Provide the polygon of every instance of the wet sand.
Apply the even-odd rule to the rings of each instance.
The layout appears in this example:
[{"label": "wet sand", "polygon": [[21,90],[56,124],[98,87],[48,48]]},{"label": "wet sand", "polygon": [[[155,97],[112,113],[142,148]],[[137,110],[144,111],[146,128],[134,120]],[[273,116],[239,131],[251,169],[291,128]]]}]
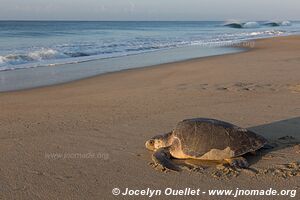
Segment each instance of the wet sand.
[{"label": "wet sand", "polygon": [[[229,55],[217,56],[155,66],[147,68],[137,69],[108,74],[60,85],[15,92],[0,93],[0,153],[0,182],[1,188],[0,199],[115,199],[111,192],[113,188],[120,188],[122,192],[127,188],[136,189],[164,189],[168,187],[176,189],[199,188],[203,191],[210,189],[283,189],[300,191],[300,178],[299,173],[300,151],[299,147],[300,131],[300,36],[290,36],[255,41],[255,47],[246,52]],[[221,119],[253,130],[269,139],[276,147],[272,149],[260,151],[255,155],[247,155],[252,171],[240,171],[236,177],[222,172],[220,177],[214,175],[217,168],[211,167],[199,172],[163,173],[147,165],[151,160],[151,153],[145,149],[144,142],[154,135],[170,131],[177,122],[183,119],[194,117],[207,117]],[[279,195],[274,197],[239,197],[236,199],[284,199],[288,197]],[[187,199],[214,199],[218,197],[205,195],[198,197],[187,195]],[[163,195],[156,198],[167,199],[172,197]],[[231,199],[233,196],[223,196],[219,199]],[[149,199],[145,196],[140,196],[135,199]],[[172,199],[182,199],[179,195]],[[126,198],[119,195],[120,200]]]}]

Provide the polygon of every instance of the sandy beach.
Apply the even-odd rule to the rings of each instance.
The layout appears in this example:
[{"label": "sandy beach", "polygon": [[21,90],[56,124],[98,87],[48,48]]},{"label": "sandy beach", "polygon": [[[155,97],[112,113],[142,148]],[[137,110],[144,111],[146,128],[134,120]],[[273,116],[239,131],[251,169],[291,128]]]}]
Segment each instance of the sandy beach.
[{"label": "sandy beach", "polygon": [[[21,91],[0,93],[0,184],[1,188],[0,199],[130,199],[150,199],[146,196],[112,196],[112,188],[119,188],[123,193],[126,188],[135,189],[162,189],[170,188],[179,189],[192,188],[206,191],[210,189],[257,189],[296,190],[300,193],[300,145],[300,36],[295,36],[256,40],[254,48],[248,51],[230,55],[216,56],[106,74],[65,84]],[[162,173],[148,165],[151,160],[151,153],[144,146],[145,141],[155,135],[170,131],[179,120],[195,117],[205,117],[221,119],[252,130],[264,136],[275,144],[275,148],[261,151],[254,155],[247,155],[252,171],[242,171],[235,177],[222,176],[214,178],[215,167],[209,167],[200,172]],[[232,199],[232,195],[218,197],[205,194],[198,196],[185,196],[186,199]],[[290,196],[240,196],[235,199],[286,199]],[[156,199],[181,199],[183,196],[170,196],[160,195]],[[298,193],[294,199],[300,198]]]}]

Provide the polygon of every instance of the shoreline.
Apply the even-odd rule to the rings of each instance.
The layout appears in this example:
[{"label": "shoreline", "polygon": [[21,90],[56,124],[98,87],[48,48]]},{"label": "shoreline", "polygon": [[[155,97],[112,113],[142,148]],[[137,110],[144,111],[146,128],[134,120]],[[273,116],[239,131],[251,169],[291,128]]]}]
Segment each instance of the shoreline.
[{"label": "shoreline", "polygon": [[[68,84],[79,81],[83,81],[87,79],[94,78],[100,76],[104,76],[109,74],[120,73],[129,71],[134,70],[142,70],[149,67],[153,68],[154,67],[161,67],[165,65],[179,64],[185,62],[201,61],[203,59],[207,59],[222,56],[229,56],[235,54],[239,54],[254,50],[256,49],[255,45],[254,47],[247,45],[247,48],[243,45],[238,45],[234,46],[227,46],[223,47],[221,46],[217,48],[225,48],[236,49],[235,51],[231,50],[234,52],[225,53],[217,55],[212,55],[200,57],[190,58],[184,59],[177,61],[172,61],[164,63],[159,64],[147,65],[140,67],[138,67],[122,69],[115,71],[110,71],[89,76],[72,80],[60,82],[58,83],[53,83],[44,85],[18,89],[0,91],[0,95],[2,93],[7,93],[24,91],[36,89],[62,85],[64,84]],[[296,37],[299,35],[291,35],[287,36],[281,36],[266,38],[262,38],[251,40],[242,41],[238,44],[250,43],[254,43],[258,41],[263,40],[275,38],[293,37],[296,36]],[[102,61],[97,59],[98,60],[87,61],[85,62],[67,64],[63,64],[55,67],[66,66],[86,64],[87,66],[91,63],[99,61]],[[20,69],[20,71],[33,70],[37,68],[34,68]],[[129,55],[132,56],[136,56],[143,55],[145,54],[139,54],[135,55]],[[42,68],[46,68],[50,66],[44,66],[46,67],[41,67]],[[158,51],[154,53],[159,53],[159,51]],[[161,50],[164,51],[169,51],[167,50]],[[14,71],[10,71],[8,72],[12,72]]]},{"label": "shoreline", "polygon": [[[5,92],[19,91],[58,85],[82,80],[107,74],[120,72],[132,69],[137,69],[149,67],[154,67],[160,65],[176,63],[196,59],[213,57],[214,56],[228,55],[245,51],[248,48],[236,46],[226,46],[214,47],[206,49],[202,46],[188,46],[186,47],[182,47],[167,49],[156,51],[124,56],[105,59],[98,59],[76,63],[71,63],[54,66],[26,68],[22,69],[4,71],[0,72],[0,83],[2,78],[4,84],[9,85],[0,87],[0,93]],[[180,52],[183,53],[182,58],[183,59],[174,57],[174,54],[179,56]],[[10,89],[10,85],[20,85],[18,86],[14,86]],[[135,62],[138,60],[145,60],[142,62]],[[5,82],[7,78],[11,82]],[[156,62],[155,59],[161,60]],[[191,52],[193,48],[195,52]],[[240,43],[245,44],[245,41]],[[160,56],[161,53],[165,56]],[[169,58],[163,58],[165,57],[171,57]]]},{"label": "shoreline", "polygon": [[[67,84],[70,84],[91,79],[108,75],[112,75],[116,73],[126,73],[131,71],[140,70],[144,70],[147,68],[155,68],[164,67],[167,65],[179,64],[187,62],[201,61],[203,59],[207,59],[222,56],[240,54],[248,51],[255,50],[255,48],[245,48],[239,52],[235,52],[224,54],[208,56],[195,58],[188,59],[177,61],[158,64],[133,68],[123,69],[118,71],[106,72],[102,74],[98,74],[91,76],[74,80],[69,81],[65,82],[42,86],[38,86],[30,88],[5,91],[0,91],[0,95],[3,93],[10,93],[26,91],[51,87],[54,87]],[[74,65],[72,64],[63,64],[66,65]],[[231,47],[234,48],[240,48],[238,47]],[[89,61],[85,62],[88,64]]]},{"label": "shoreline", "polygon": [[[206,191],[210,189],[255,189],[296,190],[300,194],[300,176],[290,176],[288,171],[284,167],[291,163],[299,163],[300,119],[300,67],[300,36],[289,36],[257,40],[255,48],[248,51],[235,54],[216,56],[123,71],[110,73],[68,83],[26,90],[0,93],[0,124],[1,128],[0,163],[0,173],[3,190],[0,195],[0,199],[104,199],[114,199],[111,189],[118,188],[123,192],[125,188],[136,189],[150,188],[163,190],[167,187],[181,189],[194,187]],[[224,175],[214,178],[215,167],[205,167],[202,172],[163,173],[155,170],[147,164],[151,161],[151,152],[147,151],[144,145],[145,141],[155,135],[170,131],[179,120],[196,117],[214,118],[230,122],[242,127],[248,128],[279,145],[272,149],[245,156],[253,171],[240,171],[236,177]],[[299,165],[295,164],[293,170],[300,175]],[[206,199],[215,199],[215,196],[202,196]],[[233,196],[222,196],[222,199],[229,200]],[[250,199],[261,199],[261,196],[251,196]],[[286,199],[286,196],[276,196],[276,199]]]}]

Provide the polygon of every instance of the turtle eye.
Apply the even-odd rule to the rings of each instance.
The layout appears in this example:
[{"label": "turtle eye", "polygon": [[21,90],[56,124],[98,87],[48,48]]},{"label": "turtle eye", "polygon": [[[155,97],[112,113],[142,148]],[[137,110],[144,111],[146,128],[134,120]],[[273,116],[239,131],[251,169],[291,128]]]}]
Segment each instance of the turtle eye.
[{"label": "turtle eye", "polygon": [[149,143],[150,145],[154,145],[154,140],[150,140]]}]

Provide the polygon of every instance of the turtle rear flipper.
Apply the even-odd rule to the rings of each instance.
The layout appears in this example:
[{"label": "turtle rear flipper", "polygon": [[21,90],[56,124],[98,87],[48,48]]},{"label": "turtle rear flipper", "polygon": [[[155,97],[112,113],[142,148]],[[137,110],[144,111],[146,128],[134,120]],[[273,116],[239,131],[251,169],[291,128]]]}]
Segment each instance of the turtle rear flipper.
[{"label": "turtle rear flipper", "polygon": [[165,169],[179,172],[180,170],[181,172],[181,168],[171,161],[171,155],[169,151],[169,148],[160,148],[152,155],[152,159],[154,162],[154,163],[163,167],[163,169]]}]

